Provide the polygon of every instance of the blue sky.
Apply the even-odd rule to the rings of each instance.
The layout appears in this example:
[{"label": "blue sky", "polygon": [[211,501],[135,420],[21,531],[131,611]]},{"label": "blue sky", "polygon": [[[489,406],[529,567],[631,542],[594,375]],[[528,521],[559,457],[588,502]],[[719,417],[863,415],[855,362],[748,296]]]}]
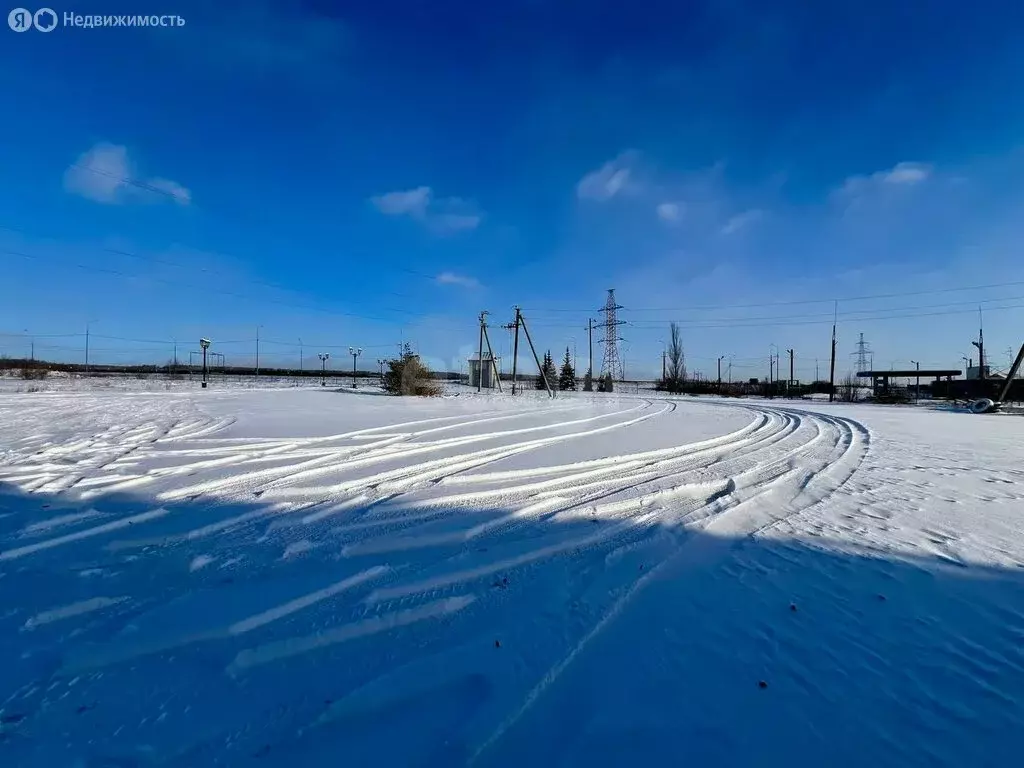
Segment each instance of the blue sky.
[{"label": "blue sky", "polygon": [[[153,361],[171,357],[166,340],[211,336],[233,361],[249,360],[258,325],[266,363],[296,364],[300,337],[306,354],[358,344],[374,359],[409,339],[438,367],[456,368],[476,341],[475,315],[485,308],[502,324],[521,303],[543,348],[586,347],[584,325],[614,286],[623,311],[627,374],[654,373],[669,319],[681,319],[691,368],[712,372],[717,355],[733,355],[737,376],[765,375],[770,344],[796,348],[800,379],[813,376],[813,360],[827,358],[833,297],[840,301],[840,371],[861,331],[875,348],[876,365],[958,365],[977,327],[977,304],[986,306],[986,337],[998,367],[1024,324],[1024,275],[1018,254],[1024,233],[1024,12],[1019,3],[709,2],[305,3],[92,2],[54,9],[60,14],[175,13],[186,19],[183,28],[57,29],[50,33],[1,31],[0,80],[8,107],[0,124],[0,333],[35,335],[40,356],[79,359],[82,334],[88,322],[97,359]],[[0,353],[22,354],[28,340],[6,335]]]}]

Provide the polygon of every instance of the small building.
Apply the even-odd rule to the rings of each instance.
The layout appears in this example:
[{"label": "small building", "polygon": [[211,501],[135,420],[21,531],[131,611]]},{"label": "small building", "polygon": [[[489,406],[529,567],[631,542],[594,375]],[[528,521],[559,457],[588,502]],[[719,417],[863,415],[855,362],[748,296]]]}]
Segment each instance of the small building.
[{"label": "small building", "polygon": [[860,378],[870,378],[872,382],[872,390],[875,397],[884,397],[891,394],[894,390],[890,379],[911,379],[915,382],[925,378],[925,386],[927,386],[927,380],[933,377],[937,385],[944,376],[948,383],[954,376],[958,376],[962,373],[958,370],[946,369],[907,369],[903,370],[873,371],[862,371],[855,374]]},{"label": "small building", "polygon": [[476,387],[480,386],[488,389],[495,388],[496,384],[494,377],[494,369],[500,360],[496,355],[493,359],[489,354],[484,354],[483,361],[482,382],[480,378],[481,372],[480,358],[474,355],[468,359],[469,379],[468,384],[472,387]]},{"label": "small building", "polygon": [[[982,379],[982,369],[978,366],[971,366],[967,368],[965,378],[968,380],[977,380]],[[993,378],[990,366],[986,365],[984,368],[984,378],[989,379]]]}]

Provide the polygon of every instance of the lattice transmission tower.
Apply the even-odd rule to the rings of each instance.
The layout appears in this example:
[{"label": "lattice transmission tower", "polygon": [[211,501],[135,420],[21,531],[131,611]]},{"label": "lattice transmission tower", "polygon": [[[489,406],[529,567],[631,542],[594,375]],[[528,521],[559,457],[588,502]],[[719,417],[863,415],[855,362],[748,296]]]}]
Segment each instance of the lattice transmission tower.
[{"label": "lattice transmission tower", "polygon": [[864,334],[860,332],[857,347],[857,351],[851,354],[856,357],[856,372],[861,372],[869,370],[871,366],[872,352],[868,343],[864,339]]},{"label": "lattice transmission tower", "polygon": [[625,340],[618,335],[617,327],[626,321],[617,320],[617,309],[623,309],[622,305],[618,305],[615,298],[614,289],[609,289],[605,306],[598,311],[604,313],[605,337],[599,341],[604,344],[604,354],[601,369],[601,378],[610,374],[613,380],[623,381],[623,370],[618,348],[618,342]]}]

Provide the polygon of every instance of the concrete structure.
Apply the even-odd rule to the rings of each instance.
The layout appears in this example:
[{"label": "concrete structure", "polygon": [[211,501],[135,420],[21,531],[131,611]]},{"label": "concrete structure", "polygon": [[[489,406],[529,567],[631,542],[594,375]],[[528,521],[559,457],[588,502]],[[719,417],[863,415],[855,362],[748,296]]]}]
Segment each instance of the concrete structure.
[{"label": "concrete structure", "polygon": [[492,364],[492,358],[488,355],[484,353],[483,360],[483,378],[480,382],[480,358],[475,355],[468,359],[469,379],[468,384],[472,387],[477,387],[479,382],[483,388],[495,388],[494,371],[495,364],[499,364],[500,358],[496,356]]}]

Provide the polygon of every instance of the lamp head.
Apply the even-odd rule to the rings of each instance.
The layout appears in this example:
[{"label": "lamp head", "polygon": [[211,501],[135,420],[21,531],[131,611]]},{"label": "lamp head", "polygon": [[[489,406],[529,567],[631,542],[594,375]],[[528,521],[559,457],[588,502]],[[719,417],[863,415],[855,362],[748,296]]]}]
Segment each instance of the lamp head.
[{"label": "lamp head", "polygon": [[209,348],[211,344],[211,340],[204,338],[200,339],[200,344],[201,348],[205,350]]}]

